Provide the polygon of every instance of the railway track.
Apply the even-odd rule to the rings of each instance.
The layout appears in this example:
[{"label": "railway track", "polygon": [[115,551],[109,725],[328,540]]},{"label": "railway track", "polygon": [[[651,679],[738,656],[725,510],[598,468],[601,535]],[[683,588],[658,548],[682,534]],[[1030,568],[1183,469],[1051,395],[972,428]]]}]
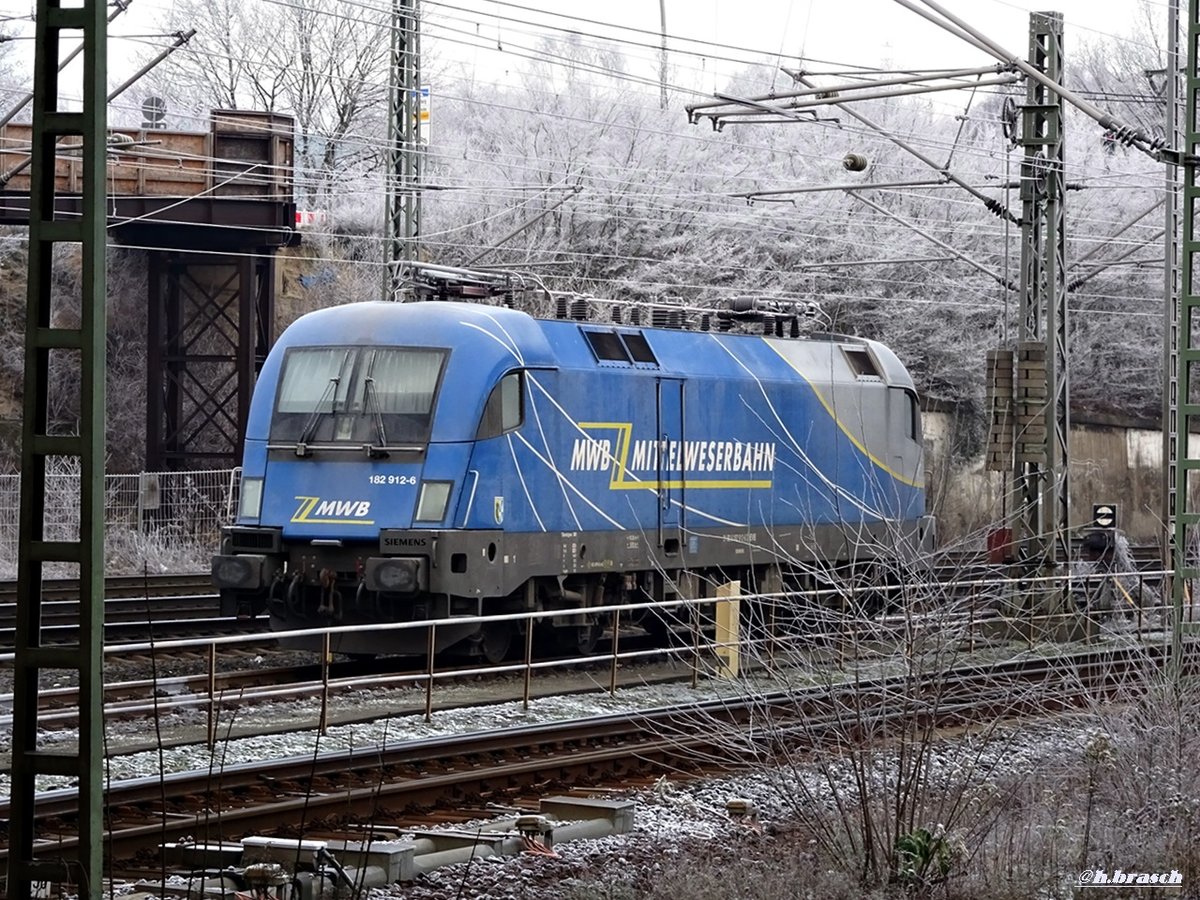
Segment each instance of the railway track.
[{"label": "railway track", "polygon": [[[178,573],[113,576],[105,577],[105,599],[175,596],[182,594],[205,594],[214,596],[210,575],[206,572]],[[78,601],[80,592],[79,579],[44,579],[42,586],[43,600],[71,600]],[[16,581],[0,581],[0,611],[8,604],[16,602],[18,586]]]},{"label": "railway track", "polygon": [[[227,635],[249,635],[268,632],[266,618],[242,619],[213,615],[213,611],[201,611],[192,616],[177,617],[175,608],[161,609],[157,614],[143,607],[140,617],[122,621],[106,621],[104,627],[104,641],[105,645],[157,640],[199,638]],[[77,644],[79,640],[79,629],[76,616],[73,624],[43,624],[40,634],[43,646]],[[16,624],[8,626],[0,626],[0,654],[14,652],[16,644]]]},{"label": "railway track", "polygon": [[[340,695],[368,688],[418,687],[430,692],[426,703],[432,704],[432,681],[442,684],[455,678],[445,670],[457,671],[465,678],[488,678],[522,667],[518,658],[505,665],[485,665],[478,661],[438,659],[433,669],[425,659],[386,658],[320,662],[320,653],[303,651],[298,665],[295,651],[280,650],[265,631],[265,620],[199,619],[152,623],[153,632],[166,640],[176,625],[185,631],[197,626],[201,636],[193,646],[175,640],[168,651],[144,645],[117,657],[131,664],[135,677],[122,677],[124,666],[112,665],[104,689],[105,717],[110,721],[148,720],[189,710],[206,715],[211,728],[220,710],[234,704],[245,710],[258,703],[319,698],[322,705],[321,721]],[[973,650],[980,641],[987,643],[990,622],[1003,620],[985,580],[957,581],[948,590],[970,599],[959,607],[865,618],[829,608],[808,610],[805,617],[767,635],[762,620],[745,632],[743,654],[767,656],[793,648],[842,645],[871,648],[869,655],[885,654],[920,631],[957,635],[964,646]],[[615,687],[619,669],[648,662],[657,650],[663,659],[673,654],[691,661],[697,670],[710,660],[712,646],[690,634],[676,634],[669,647],[637,628],[622,628],[619,663],[614,657],[612,632],[601,639],[593,656],[573,664],[609,675]],[[39,694],[40,724],[71,729],[78,721],[76,690],[70,684],[42,690]],[[1154,617],[1139,609],[1127,626],[1139,641],[1155,633]],[[205,643],[216,634],[262,635],[263,640],[244,643]],[[11,724],[12,695],[0,693],[0,728]],[[136,641],[147,628],[146,622],[106,627],[111,636],[128,629]],[[555,662],[536,658],[540,679]],[[273,656],[287,664],[271,665]]]},{"label": "railway track", "polygon": [[[437,672],[438,686],[426,699],[428,668],[397,658],[369,661],[333,662],[326,670],[318,663],[112,683],[104,685],[105,722],[147,722],[143,738],[130,737],[125,729],[109,738],[110,756],[217,741],[218,725],[221,740],[261,736],[306,728],[295,711],[284,723],[259,722],[247,713],[257,705],[310,701],[310,727],[376,721],[380,709],[342,700],[367,691],[398,691],[415,687],[389,708],[390,717],[423,716],[430,712],[521,701],[540,697],[595,693],[611,666],[611,658],[598,657],[589,663],[546,664],[538,672],[537,683],[525,688],[510,676],[506,681],[492,666]],[[665,650],[632,659],[625,657],[612,689],[689,682],[693,667],[670,662],[671,653]],[[77,691],[69,687],[43,689],[39,694],[39,726],[64,731],[78,727]],[[0,694],[0,732],[12,726],[12,694]],[[470,688],[471,699],[432,697],[451,687]],[[0,773],[10,769],[7,751],[0,749]],[[173,714],[190,723],[180,728],[169,724]],[[155,720],[169,722],[163,729],[151,727]],[[235,722],[224,714],[235,709],[239,713]],[[494,687],[481,681],[494,676]]]},{"label": "railway track", "polygon": [[[143,868],[160,843],[188,835],[200,842],[230,841],[252,833],[294,837],[351,823],[380,823],[448,807],[476,809],[487,802],[513,805],[521,796],[573,786],[625,783],[630,777],[664,771],[703,774],[698,759],[724,766],[737,758],[736,748],[755,733],[763,740],[817,748],[845,731],[847,721],[870,721],[872,736],[883,737],[917,718],[945,727],[1060,711],[1140,684],[1164,665],[1168,656],[1162,648],[1107,648],[930,673],[915,685],[911,676],[878,677],[832,689],[827,685],[796,691],[613,716],[371,747],[348,753],[321,754],[115,783],[107,792],[109,843],[116,870]],[[35,810],[47,853],[68,857],[74,845],[75,791],[40,793]],[[931,699],[923,708],[895,699],[920,695],[925,690]],[[1186,672],[1197,670],[1194,645],[1186,646]],[[7,804],[0,804],[0,838],[6,838]]]},{"label": "railway track", "polygon": [[[399,658],[387,658],[381,660],[332,662],[326,669],[318,663],[266,667],[105,683],[104,688],[104,717],[108,722],[161,716],[188,710],[228,706],[246,708],[257,702],[274,702],[305,698],[323,692],[335,699],[340,694],[404,683],[424,677],[427,669]],[[73,728],[78,724],[78,693],[74,686],[42,689],[38,694],[39,724],[44,727]],[[0,694],[0,709],[11,710],[12,694]],[[12,715],[7,712],[0,715],[0,729],[12,726]],[[487,674],[485,668],[464,676],[473,679]],[[174,746],[170,742],[153,746]]]},{"label": "railway track", "polygon": [[[105,584],[105,643],[133,642],[142,640],[235,634],[251,634],[266,630],[265,620],[240,620],[220,615],[218,595],[212,591],[208,573],[107,577]],[[44,581],[41,609],[42,641],[47,645],[77,643],[80,604],[78,579]],[[17,588],[16,582],[2,582],[0,586],[0,653],[13,651],[16,640]]]}]

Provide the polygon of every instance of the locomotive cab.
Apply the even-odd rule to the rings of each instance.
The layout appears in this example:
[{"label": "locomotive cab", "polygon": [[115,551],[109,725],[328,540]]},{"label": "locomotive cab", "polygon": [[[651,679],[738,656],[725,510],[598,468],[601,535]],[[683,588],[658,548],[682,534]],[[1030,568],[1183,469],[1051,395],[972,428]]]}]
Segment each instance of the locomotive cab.
[{"label": "locomotive cab", "polygon": [[[370,325],[370,318],[396,309],[392,304],[363,304],[341,312],[337,329],[289,328],[270,357],[253,400],[236,523],[224,530],[221,553],[212,559],[212,573],[225,615],[254,616],[266,612],[284,630],[316,626],[365,626],[334,636],[333,647],[346,652],[424,653],[428,637],[424,629],[370,632],[363,627],[382,622],[479,615],[482,595],[502,589],[502,501],[488,500],[488,516],[473,509],[475,497],[486,489],[470,462],[475,445],[499,440],[522,426],[524,374],[513,354],[489,342],[467,349],[445,335],[444,317],[431,317],[432,308],[416,310],[409,328],[393,337]],[[436,629],[439,648],[469,637],[472,629],[448,625]],[[333,342],[355,315],[371,340]],[[453,305],[467,319],[476,309]]]}]

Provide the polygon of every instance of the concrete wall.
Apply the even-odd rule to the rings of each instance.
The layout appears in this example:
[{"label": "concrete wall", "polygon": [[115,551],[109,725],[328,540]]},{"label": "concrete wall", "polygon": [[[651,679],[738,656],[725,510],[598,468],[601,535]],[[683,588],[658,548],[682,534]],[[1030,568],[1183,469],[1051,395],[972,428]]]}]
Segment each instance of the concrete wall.
[{"label": "concrete wall", "polygon": [[[1160,543],[1162,510],[1162,439],[1160,430],[1117,423],[1074,423],[1069,437],[1072,527],[1089,526],[1094,503],[1118,503],[1118,525],[1135,544],[1155,544]],[[1011,480],[1007,473],[985,471],[983,453],[969,463],[951,467],[946,456],[958,422],[952,413],[933,411],[923,415],[927,455],[926,468],[931,510],[939,517],[939,533],[943,545],[965,541],[967,548],[983,547],[985,532],[1006,516],[1004,491]],[[1191,435],[1192,455],[1200,453],[1200,435]],[[1192,491],[1193,508],[1200,508],[1200,492]]]}]

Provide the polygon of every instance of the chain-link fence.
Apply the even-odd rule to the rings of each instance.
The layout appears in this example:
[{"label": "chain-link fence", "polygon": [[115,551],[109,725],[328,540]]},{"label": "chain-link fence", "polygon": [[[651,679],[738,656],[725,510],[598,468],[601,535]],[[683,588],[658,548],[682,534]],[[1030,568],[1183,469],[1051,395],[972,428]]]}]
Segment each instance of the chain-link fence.
[{"label": "chain-link fence", "polygon": [[[221,526],[231,521],[237,498],[238,468],[225,470],[108,475],[105,479],[105,562],[107,574],[125,574],[198,571],[208,568],[209,558],[218,546]],[[77,540],[79,535],[79,474],[77,465],[63,465],[47,473],[45,535],[48,540]],[[16,578],[19,534],[20,475],[0,475],[0,579]],[[69,577],[78,574],[63,566],[48,566],[45,575]]]}]

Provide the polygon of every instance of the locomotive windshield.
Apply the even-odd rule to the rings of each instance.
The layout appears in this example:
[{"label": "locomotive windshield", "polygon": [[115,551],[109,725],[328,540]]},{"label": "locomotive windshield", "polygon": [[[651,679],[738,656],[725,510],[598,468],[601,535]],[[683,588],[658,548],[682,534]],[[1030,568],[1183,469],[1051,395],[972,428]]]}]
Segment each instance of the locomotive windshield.
[{"label": "locomotive windshield", "polygon": [[365,347],[290,348],[285,357],[270,431],[271,440],[318,444],[343,443],[380,447],[427,442],[436,392],[447,353],[443,350]]}]

